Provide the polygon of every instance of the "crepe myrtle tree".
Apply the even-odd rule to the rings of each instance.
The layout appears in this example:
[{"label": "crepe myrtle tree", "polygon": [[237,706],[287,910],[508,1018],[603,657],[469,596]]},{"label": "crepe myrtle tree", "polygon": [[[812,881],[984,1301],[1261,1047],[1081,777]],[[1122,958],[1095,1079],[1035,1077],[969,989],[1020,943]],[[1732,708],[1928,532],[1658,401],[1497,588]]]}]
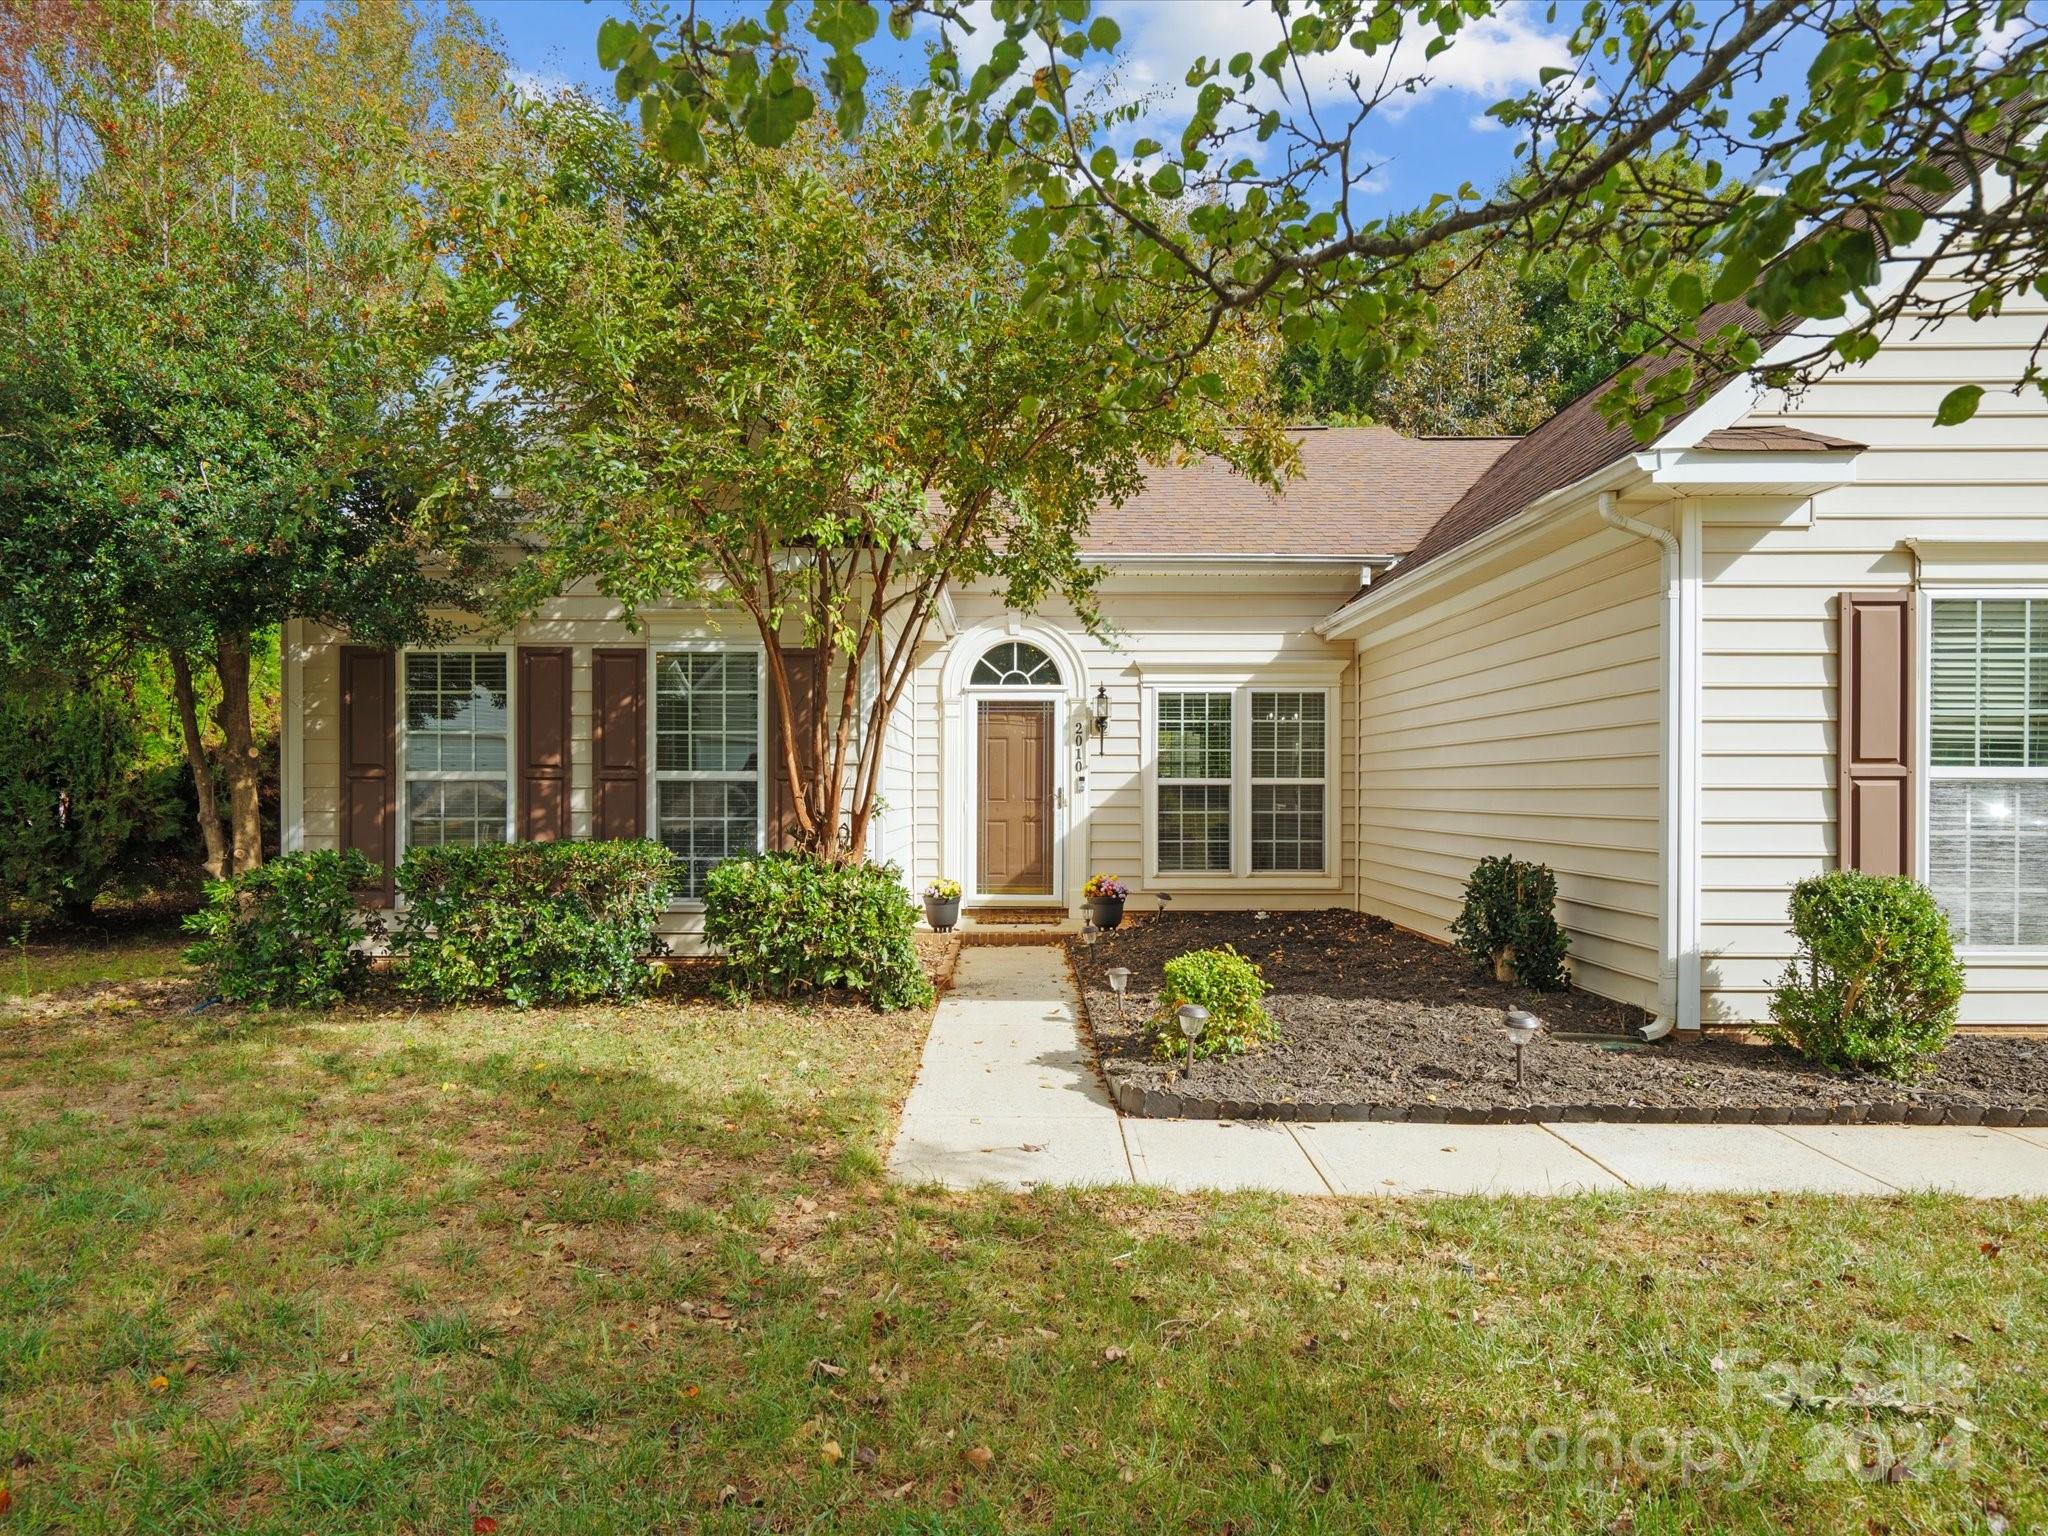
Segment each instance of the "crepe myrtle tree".
[{"label": "crepe myrtle tree", "polygon": [[[117,666],[140,650],[168,653],[209,870],[217,875],[261,863],[260,752],[251,717],[252,640],[291,616],[324,620],[385,644],[431,634],[437,609],[469,600],[489,531],[436,517],[415,483],[443,440],[429,416],[439,282],[420,171],[453,178],[486,149],[501,111],[501,64],[461,5],[421,13],[404,0],[352,0],[325,8],[165,5],[155,0],[42,1],[0,21],[0,571],[0,658],[83,657]],[[230,828],[223,832],[197,703],[204,669],[215,672]]]},{"label": "crepe myrtle tree", "polygon": [[[798,125],[772,150],[735,136],[709,146],[701,169],[670,160],[613,110],[566,93],[527,108],[530,156],[451,211],[446,237],[474,334],[456,357],[473,440],[494,446],[487,463],[467,465],[463,483],[514,503],[531,551],[508,588],[508,620],[575,580],[590,580],[629,610],[675,602],[723,606],[764,641],[773,708],[809,729],[781,731],[779,768],[793,787],[796,844],[830,861],[860,859],[875,808],[882,738],[948,586],[983,582],[1017,612],[1063,602],[1096,624],[1095,572],[1079,552],[1091,510],[1134,493],[1146,463],[1208,451],[1271,483],[1291,466],[1293,448],[1263,404],[1272,340],[1234,318],[1198,350],[1209,316],[1176,285],[1140,285],[1114,310],[1037,303],[1041,279],[1014,254],[1018,182],[1009,158],[924,134],[892,100],[853,145],[820,120]],[[1095,237],[1102,270],[1123,271],[1140,253],[1123,229],[1105,224]],[[792,667],[784,645],[823,661]]]},{"label": "crepe myrtle tree", "polygon": [[[992,0],[974,21],[958,0],[898,0],[885,11],[891,32],[908,39],[920,17],[939,25],[916,107],[936,135],[1012,147],[1034,171],[1019,243],[1051,302],[1115,311],[1130,295],[1135,271],[1103,271],[1095,255],[1104,228],[1134,230],[1152,258],[1146,277],[1188,285],[1213,318],[1258,307],[1280,318],[1290,345],[1315,342],[1380,371],[1417,349],[1436,294],[1463,264],[1502,250],[1524,262],[1563,252],[1579,281],[1605,262],[1647,315],[1655,294],[1674,312],[1654,341],[1670,362],[1622,372],[1601,400],[1648,439],[1710,371],[1754,368],[1764,383],[1788,389],[1873,354],[1891,334],[2045,293],[2048,20],[2025,0],[1620,0],[1547,8],[1564,29],[1565,60],[1487,113],[1517,138],[1515,173],[1497,190],[1444,186],[1416,205],[1369,216],[1356,200],[1402,135],[1389,121],[1488,19],[1521,0],[1247,0],[1242,51],[1185,61],[1192,102],[1176,132],[1145,132],[1156,106],[1075,101],[1080,71],[1099,79],[1121,44],[1116,20],[1088,0]],[[871,0],[777,1],[716,16],[694,4],[604,23],[598,56],[668,154],[700,164],[721,134],[779,144],[828,96],[849,134],[865,114],[866,62],[885,12]],[[1766,322],[1825,321],[1832,333],[1764,368],[1756,328],[1713,306],[1745,297]],[[2037,347],[2014,378],[1962,382],[1941,402],[1939,421],[1968,420],[1989,384],[2028,390],[2048,383]],[[960,37],[978,27],[985,63],[963,66]]]}]

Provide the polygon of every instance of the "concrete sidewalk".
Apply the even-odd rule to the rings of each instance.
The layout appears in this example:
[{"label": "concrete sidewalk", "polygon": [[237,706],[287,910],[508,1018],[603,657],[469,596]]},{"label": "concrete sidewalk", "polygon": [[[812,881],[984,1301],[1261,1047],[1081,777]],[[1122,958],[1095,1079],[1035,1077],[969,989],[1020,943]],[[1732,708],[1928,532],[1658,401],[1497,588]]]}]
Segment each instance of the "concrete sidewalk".
[{"label": "concrete sidewalk", "polygon": [[1177,1189],[1255,1189],[1316,1195],[1556,1194],[1647,1186],[1689,1191],[1881,1194],[1930,1188],[1983,1197],[2048,1195],[2048,1131],[1876,1126],[1801,1127],[1609,1124],[1462,1126],[1403,1123],[1243,1123],[1123,1118],[1107,1098],[1077,1035],[1079,1004],[1062,949],[1050,946],[969,947],[963,952],[953,988],[940,1004],[889,1163],[897,1179],[952,1187],[1145,1184]]}]

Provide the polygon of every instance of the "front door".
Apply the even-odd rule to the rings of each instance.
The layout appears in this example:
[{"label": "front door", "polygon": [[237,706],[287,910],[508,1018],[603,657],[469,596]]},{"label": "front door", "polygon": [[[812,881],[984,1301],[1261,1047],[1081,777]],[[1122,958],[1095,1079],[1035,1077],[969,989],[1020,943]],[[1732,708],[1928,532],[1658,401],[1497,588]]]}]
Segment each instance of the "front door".
[{"label": "front door", "polygon": [[1053,704],[1043,701],[981,702],[979,714],[979,884],[982,895],[1053,895]]}]

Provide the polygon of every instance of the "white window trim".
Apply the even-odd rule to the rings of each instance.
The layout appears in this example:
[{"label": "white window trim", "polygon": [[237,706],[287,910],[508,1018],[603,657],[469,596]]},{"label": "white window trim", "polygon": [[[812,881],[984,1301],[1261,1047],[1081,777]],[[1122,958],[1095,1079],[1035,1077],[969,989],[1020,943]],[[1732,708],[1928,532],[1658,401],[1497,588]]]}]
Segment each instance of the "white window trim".
[{"label": "white window trim", "polygon": [[[646,766],[645,826],[649,840],[660,843],[660,785],[666,782],[729,782],[743,777],[736,773],[658,769],[659,666],[662,656],[680,654],[747,654],[755,658],[757,698],[757,735],[756,766],[757,801],[756,852],[765,850],[773,770],[768,760],[768,722],[771,703],[768,695],[765,647],[757,639],[704,638],[651,636],[648,647],[645,760]],[[701,897],[679,896],[670,903],[671,910],[702,911],[706,905]]]},{"label": "white window trim", "polygon": [[[1922,584],[1918,589],[1916,722],[1915,867],[1922,882],[1931,888],[1931,794],[1937,775],[1944,780],[2048,779],[2048,767],[1937,768],[1932,761],[1932,711],[1933,603],[1948,600],[2048,600],[2048,587],[2037,582],[2004,586]],[[1958,944],[1957,955],[1966,965],[1971,962],[2018,964],[2048,962],[2048,945],[2012,945]]]},{"label": "white window trim", "polygon": [[413,774],[408,761],[409,742],[406,675],[408,658],[416,655],[497,654],[505,657],[507,705],[506,730],[506,809],[505,842],[516,841],[519,822],[518,790],[519,768],[519,708],[516,646],[511,644],[489,645],[451,643],[438,646],[407,646],[400,649],[396,663],[396,731],[397,773],[394,845],[394,860],[401,865],[409,846],[409,783],[416,777],[424,781],[463,782],[488,780],[493,776],[475,772],[437,770]]},{"label": "white window trim", "polygon": [[[1343,741],[1341,666],[1294,670],[1203,672],[1154,668],[1141,681],[1142,829],[1144,877],[1147,887],[1196,891],[1334,891],[1340,886],[1343,842],[1341,753]],[[1183,872],[1158,868],[1158,695],[1163,692],[1225,692],[1232,695],[1232,839],[1230,872]],[[1253,692],[1322,693],[1325,701],[1325,747],[1323,869],[1317,870],[1252,872],[1251,864],[1250,700]],[[1260,783],[1318,782],[1262,779]]]}]

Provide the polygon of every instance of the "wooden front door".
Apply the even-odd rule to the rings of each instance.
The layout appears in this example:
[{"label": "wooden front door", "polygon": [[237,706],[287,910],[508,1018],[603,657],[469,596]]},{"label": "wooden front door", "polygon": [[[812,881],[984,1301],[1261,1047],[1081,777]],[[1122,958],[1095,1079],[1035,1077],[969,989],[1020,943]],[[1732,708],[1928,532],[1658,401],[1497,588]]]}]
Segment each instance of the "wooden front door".
[{"label": "wooden front door", "polygon": [[979,886],[982,894],[1047,895],[1053,894],[1053,716],[1050,702],[982,702],[979,717]]}]

